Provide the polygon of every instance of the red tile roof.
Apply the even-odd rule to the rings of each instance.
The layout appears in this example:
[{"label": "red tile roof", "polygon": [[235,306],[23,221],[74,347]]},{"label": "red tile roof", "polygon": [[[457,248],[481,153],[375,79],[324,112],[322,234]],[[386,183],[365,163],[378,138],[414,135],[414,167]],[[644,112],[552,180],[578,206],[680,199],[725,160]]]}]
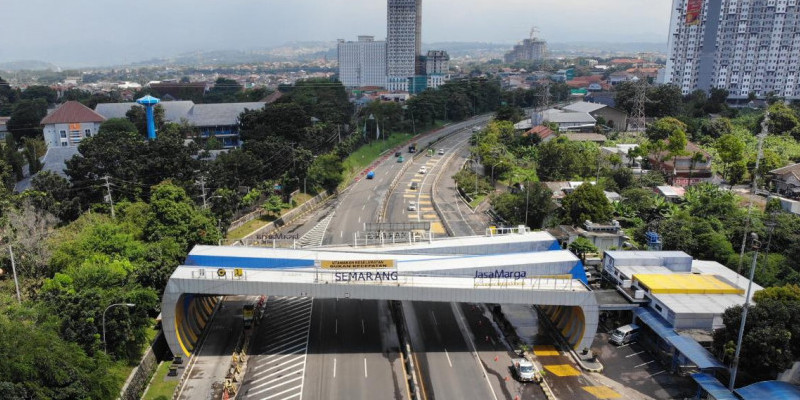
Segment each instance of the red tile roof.
[{"label": "red tile roof", "polygon": [[42,125],[53,124],[74,123],[97,122],[104,122],[106,118],[80,103],[76,101],[68,101],[62,105],[52,113],[47,116],[40,122]]},{"label": "red tile roof", "polygon": [[543,140],[555,133],[548,127],[543,125],[538,125],[525,132],[522,136],[536,135]]}]

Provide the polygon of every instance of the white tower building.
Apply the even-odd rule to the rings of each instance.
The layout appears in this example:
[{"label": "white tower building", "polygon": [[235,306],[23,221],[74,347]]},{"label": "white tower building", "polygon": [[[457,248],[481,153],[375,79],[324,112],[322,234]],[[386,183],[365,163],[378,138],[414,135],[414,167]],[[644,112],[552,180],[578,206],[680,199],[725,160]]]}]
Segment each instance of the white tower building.
[{"label": "white tower building", "polygon": [[387,79],[387,86],[389,90],[408,90],[408,80],[416,74],[420,74],[423,67],[420,63],[421,41],[421,0],[388,0],[387,9],[386,71]]},{"label": "white tower building", "polygon": [[374,41],[373,36],[359,36],[357,42],[339,40],[337,45],[339,70],[339,77],[342,83],[346,87],[352,87],[373,86],[386,87],[386,42],[382,41]]}]

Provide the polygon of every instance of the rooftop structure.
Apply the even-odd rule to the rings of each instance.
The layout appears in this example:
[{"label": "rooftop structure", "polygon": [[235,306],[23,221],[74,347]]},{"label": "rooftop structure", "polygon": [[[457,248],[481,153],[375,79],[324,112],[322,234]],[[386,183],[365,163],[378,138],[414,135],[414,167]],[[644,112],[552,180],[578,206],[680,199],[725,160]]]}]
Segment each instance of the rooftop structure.
[{"label": "rooftop structure", "polygon": [[95,136],[98,133],[100,124],[106,120],[105,117],[76,101],[68,101],[60,106],[53,112],[40,121],[43,126],[43,135],[48,148],[77,146],[84,138]]},{"label": "rooftop structure", "polygon": [[769,171],[769,173],[772,177],[772,183],[774,186],[776,192],[789,197],[800,198],[800,163],[796,163],[791,165]]}]

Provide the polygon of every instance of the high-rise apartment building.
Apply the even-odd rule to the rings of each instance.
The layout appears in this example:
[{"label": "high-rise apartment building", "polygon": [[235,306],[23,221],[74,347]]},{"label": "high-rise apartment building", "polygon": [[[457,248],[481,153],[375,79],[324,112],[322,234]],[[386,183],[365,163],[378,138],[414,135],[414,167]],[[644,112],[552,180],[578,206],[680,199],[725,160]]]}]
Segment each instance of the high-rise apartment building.
[{"label": "high-rise apartment building", "polygon": [[421,49],[421,0],[388,0],[387,7],[386,73],[387,77],[387,89],[392,90],[408,90],[409,78],[422,74],[423,65],[419,56]]},{"label": "high-rise apartment building", "polygon": [[345,87],[354,87],[373,86],[386,87],[386,42],[382,41],[374,41],[373,36],[359,36],[357,42],[347,42],[340,39],[337,46],[338,53],[339,75],[339,79]]},{"label": "high-rise apartment building", "polygon": [[427,76],[427,88],[436,88],[443,84],[448,77],[449,67],[449,62],[450,58],[448,53],[443,50],[429,50],[424,58],[425,64],[425,73]]},{"label": "high-rise apartment building", "polygon": [[770,93],[790,99],[800,99],[800,0],[673,0],[669,42],[669,52],[663,82],[677,84],[685,95],[697,89],[723,88],[728,90],[732,99],[746,99],[751,92],[760,98]]},{"label": "high-rise apartment building", "polygon": [[541,60],[545,58],[547,53],[547,48],[546,41],[534,38],[530,39],[525,39],[519,44],[515,45],[513,49],[504,55],[505,62],[510,64],[519,61],[530,61]]}]

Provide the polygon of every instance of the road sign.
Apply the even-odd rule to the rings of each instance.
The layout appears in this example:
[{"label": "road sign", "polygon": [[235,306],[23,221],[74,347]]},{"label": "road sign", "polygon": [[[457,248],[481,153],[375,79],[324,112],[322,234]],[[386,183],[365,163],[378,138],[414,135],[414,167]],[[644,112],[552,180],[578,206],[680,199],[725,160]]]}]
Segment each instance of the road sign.
[{"label": "road sign", "polygon": [[395,268],[395,260],[323,260],[319,262],[322,269],[372,269],[391,268]]}]

